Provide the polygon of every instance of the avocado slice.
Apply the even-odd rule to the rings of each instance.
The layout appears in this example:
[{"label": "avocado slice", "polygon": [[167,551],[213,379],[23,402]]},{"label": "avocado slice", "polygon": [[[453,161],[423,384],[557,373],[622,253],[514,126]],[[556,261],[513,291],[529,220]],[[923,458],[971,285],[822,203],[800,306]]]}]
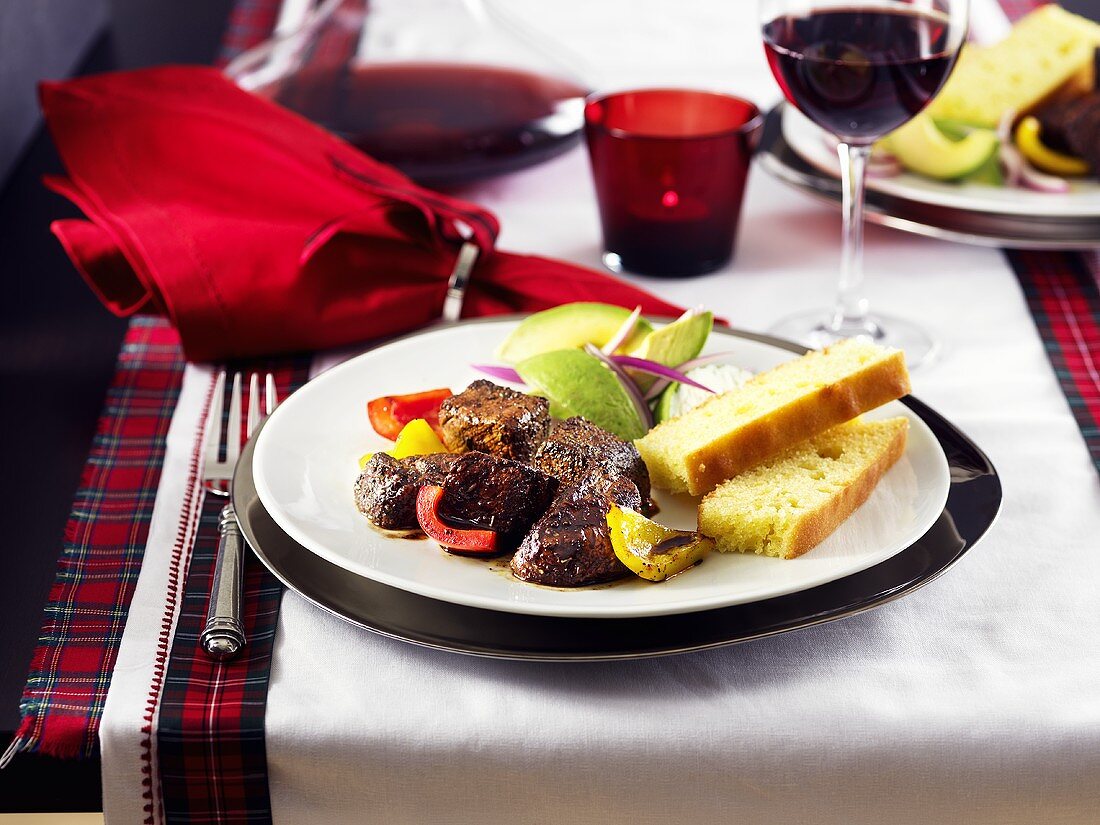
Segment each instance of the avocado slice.
[{"label": "avocado slice", "polygon": [[629,353],[633,356],[650,360],[669,367],[675,367],[698,356],[705,345],[713,326],[713,313],[706,311],[689,311],[675,321],[656,329],[642,340],[640,344]]},{"label": "avocado slice", "polygon": [[[497,348],[495,356],[500,360],[513,365],[533,356],[557,350],[579,349],[589,342],[601,348],[608,343],[630,315],[632,310],[618,306],[593,302],[575,302],[535,313],[522,321]],[[633,334],[620,349],[629,351],[640,344],[654,329],[644,318],[639,318]]]},{"label": "avocado slice", "polygon": [[567,349],[541,353],[526,359],[516,365],[516,369],[535,394],[546,397],[550,402],[550,413],[559,418],[580,416],[626,440],[630,441],[645,435],[647,426],[642,422],[631,398],[614,373],[596,358],[579,349]]},{"label": "avocado slice", "polygon": [[960,139],[954,140],[940,130],[930,116],[922,114],[889,135],[888,146],[906,168],[923,175],[940,180],[953,180],[964,177],[975,172],[995,156],[1000,144],[994,131],[983,129],[974,129]]},{"label": "avocado slice", "polygon": [[[668,367],[675,367],[698,356],[705,345],[713,325],[713,313],[707,311],[689,310],[677,320],[654,330],[629,354],[635,357],[646,359]],[[644,392],[656,381],[656,377],[633,369],[627,369],[630,375]]]}]

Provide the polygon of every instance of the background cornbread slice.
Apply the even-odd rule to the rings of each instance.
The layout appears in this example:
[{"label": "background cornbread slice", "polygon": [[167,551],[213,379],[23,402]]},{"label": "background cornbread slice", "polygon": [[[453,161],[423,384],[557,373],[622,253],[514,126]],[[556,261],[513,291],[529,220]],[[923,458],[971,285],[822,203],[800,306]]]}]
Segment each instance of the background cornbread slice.
[{"label": "background cornbread slice", "polygon": [[859,420],[843,424],[791,448],[779,456],[720,485],[699,503],[699,532],[716,539],[718,551],[754,553],[790,559],[809,551],[827,537],[867,499],[877,483],[904,452],[909,421],[902,417],[870,422]]},{"label": "background cornbread slice", "polygon": [[954,120],[994,129],[1005,113],[1011,110],[1023,114],[1037,107],[1069,81],[1083,73],[1091,80],[1094,50],[1100,43],[1100,25],[1051,4],[1040,8],[1021,19],[1004,40],[987,47],[964,46],[952,75],[926,110],[935,118]]},{"label": "background cornbread slice", "polygon": [[683,415],[658,425],[635,443],[648,468],[654,486],[674,492],[707,493],[719,483],[782,452],[786,448],[908,393],[911,385],[902,352],[850,338],[759,374],[739,389],[712,398]]}]

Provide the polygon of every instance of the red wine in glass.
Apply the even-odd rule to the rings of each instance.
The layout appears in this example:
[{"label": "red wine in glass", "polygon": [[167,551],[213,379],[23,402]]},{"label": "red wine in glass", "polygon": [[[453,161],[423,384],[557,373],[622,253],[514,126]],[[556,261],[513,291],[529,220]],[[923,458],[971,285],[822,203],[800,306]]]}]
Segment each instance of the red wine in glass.
[{"label": "red wine in glass", "polygon": [[969,0],[811,0],[819,5],[806,11],[805,0],[759,0],[762,34],[769,65],[786,98],[794,107],[838,139],[837,149],[841,175],[843,238],[837,300],[831,309],[795,313],[773,325],[769,331],[819,348],[846,337],[865,337],[905,351],[910,368],[934,356],[938,346],[916,323],[871,312],[863,292],[863,225],[866,170],[874,142],[917,116],[944,85],[954,66],[968,27]]},{"label": "red wine in glass", "polygon": [[309,67],[279,82],[278,88],[264,90],[268,96],[338,134],[376,159],[395,166],[419,182],[434,185],[457,184],[534,165],[566,150],[579,140],[586,91],[571,81],[515,69],[491,66],[423,62],[405,62],[359,66]]},{"label": "red wine in glass", "polygon": [[764,25],[763,34],[769,64],[786,97],[807,116],[832,133],[853,142],[870,142],[902,125],[923,109],[945,83],[957,54],[949,45],[949,21],[943,14],[905,7],[853,7],[831,7],[778,17]]}]

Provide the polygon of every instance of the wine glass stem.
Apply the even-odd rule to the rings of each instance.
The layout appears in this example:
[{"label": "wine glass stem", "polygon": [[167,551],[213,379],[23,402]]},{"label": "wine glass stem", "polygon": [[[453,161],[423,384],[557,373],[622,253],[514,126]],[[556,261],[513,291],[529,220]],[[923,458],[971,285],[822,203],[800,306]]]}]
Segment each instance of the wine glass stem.
[{"label": "wine glass stem", "polygon": [[842,180],[843,241],[840,278],[836,304],[829,325],[829,331],[839,337],[861,335],[880,336],[881,332],[868,316],[868,302],[863,293],[863,235],[866,169],[872,149],[870,145],[854,145],[842,142],[838,146]]}]

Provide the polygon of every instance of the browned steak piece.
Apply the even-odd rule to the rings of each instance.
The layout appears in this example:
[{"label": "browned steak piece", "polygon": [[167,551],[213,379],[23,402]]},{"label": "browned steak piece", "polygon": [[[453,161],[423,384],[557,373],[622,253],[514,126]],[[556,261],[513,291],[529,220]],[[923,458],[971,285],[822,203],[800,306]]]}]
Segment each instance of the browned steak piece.
[{"label": "browned steak piece", "polygon": [[402,459],[397,462],[408,467],[420,474],[422,484],[442,485],[447,473],[459,457],[448,453],[437,453],[420,456],[413,456]]},{"label": "browned steak piece", "polygon": [[1085,158],[1095,167],[1094,158],[1099,151],[1095,131],[1090,132],[1088,126],[1090,113],[1095,127],[1096,113],[1100,108],[1100,92],[1094,92],[1084,96],[1052,102],[1042,108],[1034,114],[1040,120],[1042,141],[1046,145],[1055,150]]},{"label": "browned steak piece", "polygon": [[485,380],[476,380],[465,391],[442,401],[439,419],[443,430],[445,445],[453,452],[479,451],[500,457],[527,462],[546,436],[550,425],[549,405],[546,399],[521,393]]},{"label": "browned steak piece", "polygon": [[607,510],[612,503],[638,510],[641,506],[641,497],[636,486],[629,479],[621,478],[605,487],[601,478],[589,476],[587,481],[561,489],[548,510],[523,540],[511,562],[511,570],[516,577],[527,582],[560,587],[575,587],[616,579],[629,572],[614,554],[606,521]]},{"label": "browned steak piece", "polygon": [[1073,115],[1065,127],[1069,144],[1076,154],[1086,160],[1092,168],[1094,174],[1100,174],[1100,92],[1094,92],[1081,100],[1073,111]]},{"label": "browned steak piece", "polygon": [[1035,115],[1040,122],[1042,143],[1051,148],[1064,153],[1075,154],[1074,148],[1070,144],[1067,131],[1069,124],[1076,115],[1082,99],[1059,100],[1048,104],[1037,111]]},{"label": "browned steak piece", "polygon": [[411,530],[419,527],[415,510],[418,490],[424,484],[441,484],[450,466],[457,460],[457,456],[443,454],[409,457],[397,461],[384,452],[374,454],[357,479],[354,490],[357,507],[371,522],[380,528],[394,530]]},{"label": "browned steak piece", "polygon": [[525,464],[479,452],[469,452],[458,457],[447,473],[442,485],[444,490],[439,512],[443,519],[457,526],[467,526],[493,530],[499,534],[501,551],[513,548],[549,505],[558,486],[558,482]]},{"label": "browned steak piece", "polygon": [[580,417],[575,417],[562,421],[553,421],[547,438],[535,454],[532,463],[539,470],[558,479],[564,484],[573,484],[587,479],[589,488],[601,492],[617,480],[625,478],[631,481],[640,493],[642,501],[641,511],[649,514],[653,509],[650,493],[650,480],[647,468],[634,445],[625,441]]}]

